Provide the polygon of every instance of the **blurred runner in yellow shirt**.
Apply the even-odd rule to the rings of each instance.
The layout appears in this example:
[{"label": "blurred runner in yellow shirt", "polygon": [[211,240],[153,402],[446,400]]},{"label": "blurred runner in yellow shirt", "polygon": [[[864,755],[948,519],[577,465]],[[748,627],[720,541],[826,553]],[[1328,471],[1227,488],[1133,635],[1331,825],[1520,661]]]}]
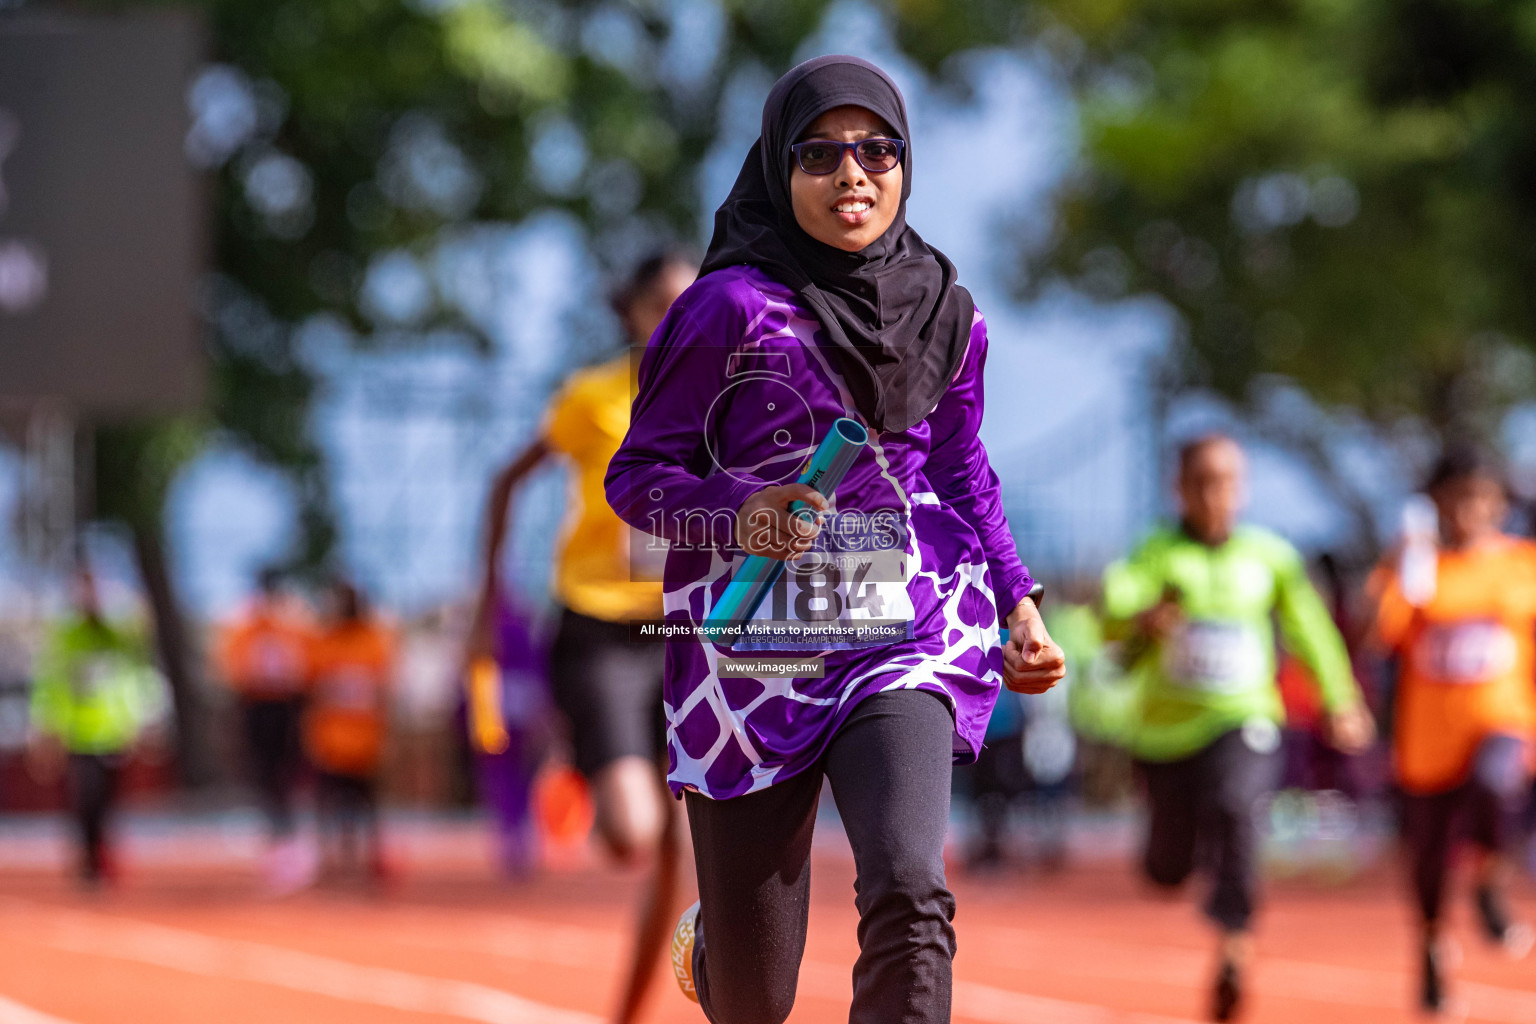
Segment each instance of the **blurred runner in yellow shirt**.
[{"label": "blurred runner in yellow shirt", "polygon": [[1455,837],[1463,829],[1479,850],[1475,904],[1484,935],[1513,956],[1523,956],[1532,944],[1531,928],[1512,920],[1503,891],[1509,870],[1505,855],[1529,784],[1536,720],[1536,544],[1501,532],[1508,509],[1501,469],[1491,455],[1476,448],[1450,449],[1434,469],[1426,489],[1438,512],[1439,543],[1407,541],[1400,556],[1379,568],[1371,583],[1378,604],[1374,638],[1396,664],[1392,765],[1403,794],[1403,831],[1422,930],[1421,1005],[1431,1013],[1445,1008],[1441,911]]},{"label": "blurred runner in yellow shirt", "polygon": [[[591,784],[599,834],[617,860],[637,863],[655,854],[656,872],[641,915],[636,951],[615,1020],[624,1024],[636,1018],[668,935],[676,888],[680,837],[677,816],[665,788],[665,730],[662,696],[663,645],[630,643],[629,623],[662,617],[659,556],[652,573],[639,573],[648,552],[631,546],[650,539],[634,533],[608,506],[603,485],[608,464],[628,431],[636,362],[628,350],[604,364],[574,373],[552,400],[538,438],[496,476],[489,499],[484,573],[469,653],[471,665],[492,655],[491,622],[502,589],[499,574],[513,492],[524,478],[553,455],[565,458],[571,475],[570,500],[555,569],[553,592],[562,609],[549,663],[552,697],[570,722],[575,764]],[[694,280],[697,262],[679,251],[663,251],[642,262],[613,301],[631,345],[643,348],[673,302]]]}]

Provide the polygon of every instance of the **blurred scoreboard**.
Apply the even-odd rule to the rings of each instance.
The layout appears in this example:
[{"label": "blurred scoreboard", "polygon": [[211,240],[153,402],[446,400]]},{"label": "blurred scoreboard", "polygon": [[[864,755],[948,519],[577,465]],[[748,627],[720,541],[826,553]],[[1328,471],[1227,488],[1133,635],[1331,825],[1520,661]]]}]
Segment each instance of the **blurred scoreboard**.
[{"label": "blurred scoreboard", "polygon": [[190,121],[186,91],[203,55],[203,37],[195,17],[183,12],[155,10],[105,16],[20,12],[0,15],[0,399],[51,400],[86,414],[113,416],[186,409],[202,402],[206,379],[194,294],[206,250],[204,188],[183,150]]}]

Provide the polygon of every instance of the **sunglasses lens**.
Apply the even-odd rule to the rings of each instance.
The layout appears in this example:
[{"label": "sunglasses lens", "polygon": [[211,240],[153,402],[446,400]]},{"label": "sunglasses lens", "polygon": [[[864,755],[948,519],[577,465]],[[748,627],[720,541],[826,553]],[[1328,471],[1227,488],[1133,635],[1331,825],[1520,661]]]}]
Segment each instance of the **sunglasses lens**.
[{"label": "sunglasses lens", "polygon": [[898,165],[900,148],[896,141],[886,139],[870,139],[860,143],[857,149],[859,161],[866,170],[877,172],[889,171]]},{"label": "sunglasses lens", "polygon": [[798,151],[799,165],[807,173],[817,175],[828,174],[835,170],[841,161],[841,148],[833,144],[812,142],[802,146]]}]

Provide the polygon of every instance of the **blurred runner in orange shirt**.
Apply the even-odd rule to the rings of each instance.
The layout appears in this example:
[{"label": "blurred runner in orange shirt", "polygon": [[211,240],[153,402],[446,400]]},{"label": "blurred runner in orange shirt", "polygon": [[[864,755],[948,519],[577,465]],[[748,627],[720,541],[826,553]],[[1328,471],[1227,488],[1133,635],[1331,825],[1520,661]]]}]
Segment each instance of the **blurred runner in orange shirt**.
[{"label": "blurred runner in orange shirt", "polygon": [[281,579],[276,570],[266,569],[258,576],[258,592],[245,610],[220,630],[214,653],[215,673],[239,698],[247,755],[275,846],[292,837],[294,830],[293,796],[302,763],[299,729],[304,699],[312,674],[311,660],[314,637],[310,622],[281,594]]},{"label": "blurred runner in orange shirt", "polygon": [[1501,468],[1490,454],[1467,446],[1449,449],[1433,471],[1427,489],[1438,514],[1439,542],[1408,540],[1400,557],[1378,569],[1371,583],[1377,603],[1376,640],[1395,662],[1396,682],[1393,771],[1403,792],[1403,830],[1422,927],[1422,1006],[1433,1013],[1445,1008],[1441,915],[1454,838],[1463,828],[1477,848],[1475,903],[1484,934],[1514,956],[1523,955],[1531,945],[1531,928],[1512,921],[1503,890],[1509,869],[1504,854],[1529,781],[1536,717],[1536,544],[1502,533],[1507,503]]},{"label": "blurred runner in orange shirt", "polygon": [[338,581],[331,587],[329,620],[317,639],[313,650],[314,680],[305,720],[304,743],[306,752],[317,771],[317,801],[323,854],[329,868],[344,870],[360,862],[359,837],[367,843],[366,870],[377,879],[384,874],[377,796],[377,786],[387,729],[389,701],[395,668],[396,644],[392,631],[371,616],[358,589],[348,582]]}]

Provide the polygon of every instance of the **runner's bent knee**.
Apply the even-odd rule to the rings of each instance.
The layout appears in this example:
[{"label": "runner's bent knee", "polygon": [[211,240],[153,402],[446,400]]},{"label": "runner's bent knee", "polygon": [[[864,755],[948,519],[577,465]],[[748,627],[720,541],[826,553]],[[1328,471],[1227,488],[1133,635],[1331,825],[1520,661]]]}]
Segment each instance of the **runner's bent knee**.
[{"label": "runner's bent knee", "polygon": [[656,768],[643,758],[623,757],[611,763],[598,772],[593,781],[593,796],[599,833],[611,853],[621,860],[630,861],[643,857],[659,845],[666,823],[666,810],[661,789],[656,778]]}]

